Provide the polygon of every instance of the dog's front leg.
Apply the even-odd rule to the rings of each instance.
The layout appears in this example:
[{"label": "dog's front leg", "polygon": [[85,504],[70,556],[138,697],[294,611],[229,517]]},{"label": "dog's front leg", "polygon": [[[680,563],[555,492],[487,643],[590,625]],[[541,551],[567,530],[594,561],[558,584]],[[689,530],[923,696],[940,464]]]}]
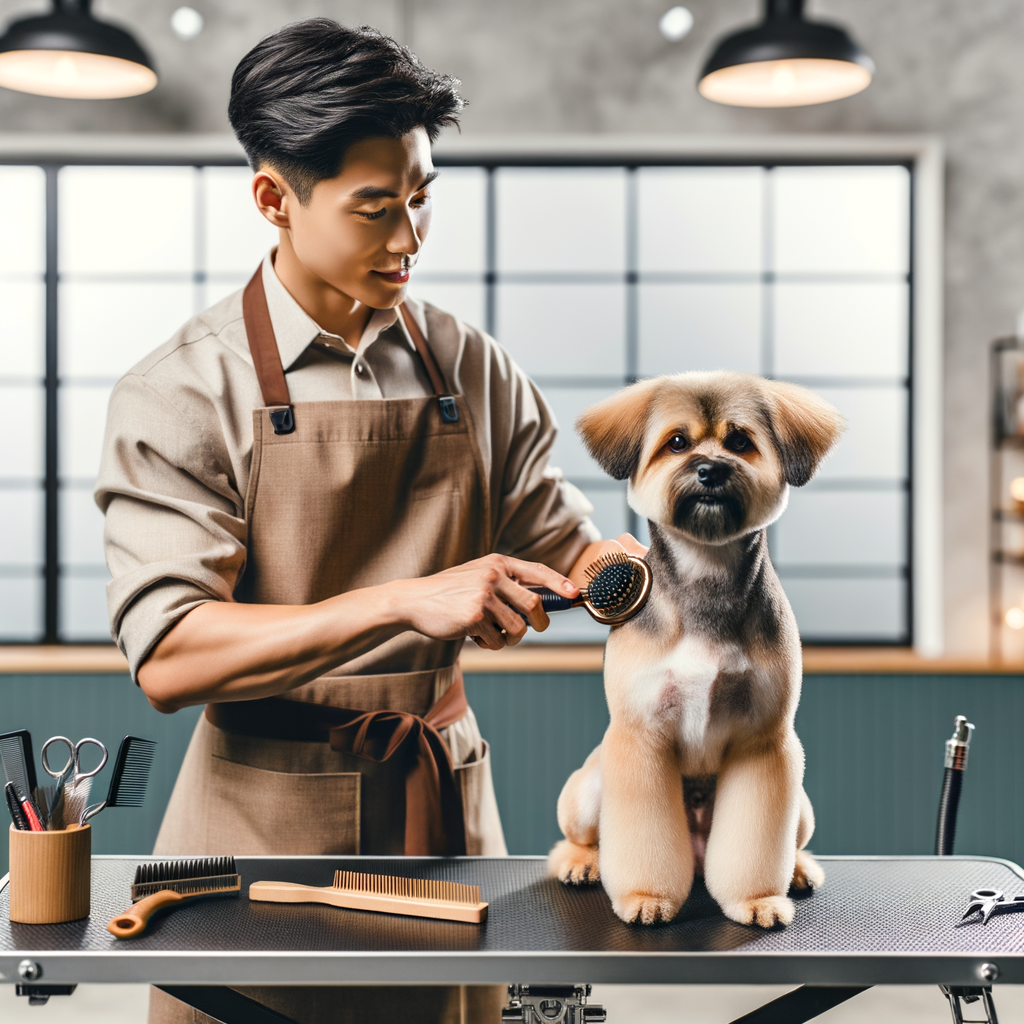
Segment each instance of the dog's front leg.
[{"label": "dog's front leg", "polygon": [[600,836],[601,877],[616,914],[625,921],[649,924],[672,919],[688,896],[694,873],[694,862],[683,797],[683,787],[674,737],[651,730],[650,726],[613,720],[601,746],[602,797],[599,828]]},{"label": "dog's front leg", "polygon": [[744,924],[755,923],[765,928],[791,923],[795,908],[786,894],[793,879],[802,787],[803,751],[794,732],[781,743],[758,751],[739,752],[728,758],[719,771],[711,830],[706,852],[704,874],[707,886],[727,917]]}]

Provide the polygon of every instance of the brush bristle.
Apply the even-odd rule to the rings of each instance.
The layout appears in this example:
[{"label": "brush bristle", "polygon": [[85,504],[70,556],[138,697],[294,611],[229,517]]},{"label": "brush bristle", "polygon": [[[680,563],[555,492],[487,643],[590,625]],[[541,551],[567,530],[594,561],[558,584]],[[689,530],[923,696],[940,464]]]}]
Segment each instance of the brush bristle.
[{"label": "brush bristle", "polygon": [[107,802],[107,807],[140,807],[144,801],[155,751],[156,742],[132,736],[126,736],[120,746],[111,778],[110,791]]},{"label": "brush bristle", "polygon": [[132,890],[132,899],[137,900],[163,889],[171,889],[184,895],[237,891],[241,885],[233,856],[172,861],[150,862],[138,865]]},{"label": "brush bristle", "polygon": [[335,872],[334,888],[355,892],[386,896],[401,899],[429,900],[474,905],[481,903],[479,886],[429,879],[420,879],[345,871],[340,870]]},{"label": "brush bristle", "polygon": [[589,581],[586,595],[587,599],[594,608],[611,615],[617,614],[628,607],[641,594],[643,587],[643,579],[639,570],[624,552],[613,552],[604,555],[586,568],[585,573]]}]

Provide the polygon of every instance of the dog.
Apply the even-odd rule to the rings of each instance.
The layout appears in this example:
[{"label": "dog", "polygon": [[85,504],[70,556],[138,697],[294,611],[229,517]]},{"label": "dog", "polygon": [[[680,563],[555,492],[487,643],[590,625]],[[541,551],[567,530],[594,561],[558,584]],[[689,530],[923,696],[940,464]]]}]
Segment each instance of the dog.
[{"label": "dog", "polygon": [[602,743],[567,781],[558,802],[558,821],[564,836],[548,857],[552,874],[568,884],[602,882],[618,918],[645,924],[670,921],[688,897],[695,873],[702,870],[707,888],[730,920],[770,928],[791,923],[795,911],[788,890],[820,887],[825,877],[820,865],[804,849],[815,827],[812,807],[803,788],[804,753],[793,727],[803,672],[796,620],[769,558],[766,530],[785,510],[790,486],[805,485],[846,427],[838,411],[806,388],[723,370],[663,376],[634,384],[582,413],[576,426],[593,458],[615,479],[628,481],[628,504],[650,523],[651,596],[640,614],[611,630],[605,653],[604,676],[610,723]]}]

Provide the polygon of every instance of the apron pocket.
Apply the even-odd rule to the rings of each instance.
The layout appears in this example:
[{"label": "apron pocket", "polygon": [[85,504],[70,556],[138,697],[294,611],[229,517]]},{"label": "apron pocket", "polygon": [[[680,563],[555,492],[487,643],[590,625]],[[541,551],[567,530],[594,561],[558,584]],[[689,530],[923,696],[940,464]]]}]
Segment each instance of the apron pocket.
[{"label": "apron pocket", "polygon": [[206,823],[209,829],[218,833],[218,846],[228,845],[234,854],[359,855],[361,777],[359,773],[299,773],[272,771],[228,760],[215,755],[209,758]]},{"label": "apron pocket", "polygon": [[507,856],[507,851],[493,785],[489,744],[482,740],[482,757],[455,767],[455,777],[461,792],[466,830],[466,854],[472,856]]}]

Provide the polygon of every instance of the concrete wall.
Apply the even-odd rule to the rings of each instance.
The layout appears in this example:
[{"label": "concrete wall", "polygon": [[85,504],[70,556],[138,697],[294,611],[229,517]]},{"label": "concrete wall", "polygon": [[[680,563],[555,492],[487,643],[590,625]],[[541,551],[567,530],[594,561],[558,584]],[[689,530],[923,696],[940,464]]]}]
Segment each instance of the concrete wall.
[{"label": "concrete wall", "polygon": [[[788,112],[727,109],[701,100],[693,86],[698,67],[714,37],[756,16],[756,0],[685,0],[697,18],[693,33],[680,44],[668,44],[657,32],[656,21],[671,0],[288,0],[190,0],[207,18],[207,28],[194,42],[180,42],[169,29],[169,14],[182,0],[96,0],[97,12],[132,24],[157,58],[163,81],[154,94],[132,100],[76,103],[0,93],[0,128],[7,131],[78,130],[206,131],[223,129],[230,74],[236,60],[260,35],[301,17],[322,13],[349,23],[371,22],[410,43],[426,63],[461,76],[470,103],[464,133],[599,132],[928,131],[942,134],[948,144],[946,358],[946,607],[948,650],[959,653],[986,653],[986,448],[987,440],[986,345],[993,336],[1010,331],[1024,302],[1024,194],[1019,181],[1024,159],[1024,8],[1017,0],[809,0],[811,15],[830,16],[849,25],[879,66],[875,82],[864,94],[838,103]],[[45,3],[5,2],[2,15],[45,7]]]}]

